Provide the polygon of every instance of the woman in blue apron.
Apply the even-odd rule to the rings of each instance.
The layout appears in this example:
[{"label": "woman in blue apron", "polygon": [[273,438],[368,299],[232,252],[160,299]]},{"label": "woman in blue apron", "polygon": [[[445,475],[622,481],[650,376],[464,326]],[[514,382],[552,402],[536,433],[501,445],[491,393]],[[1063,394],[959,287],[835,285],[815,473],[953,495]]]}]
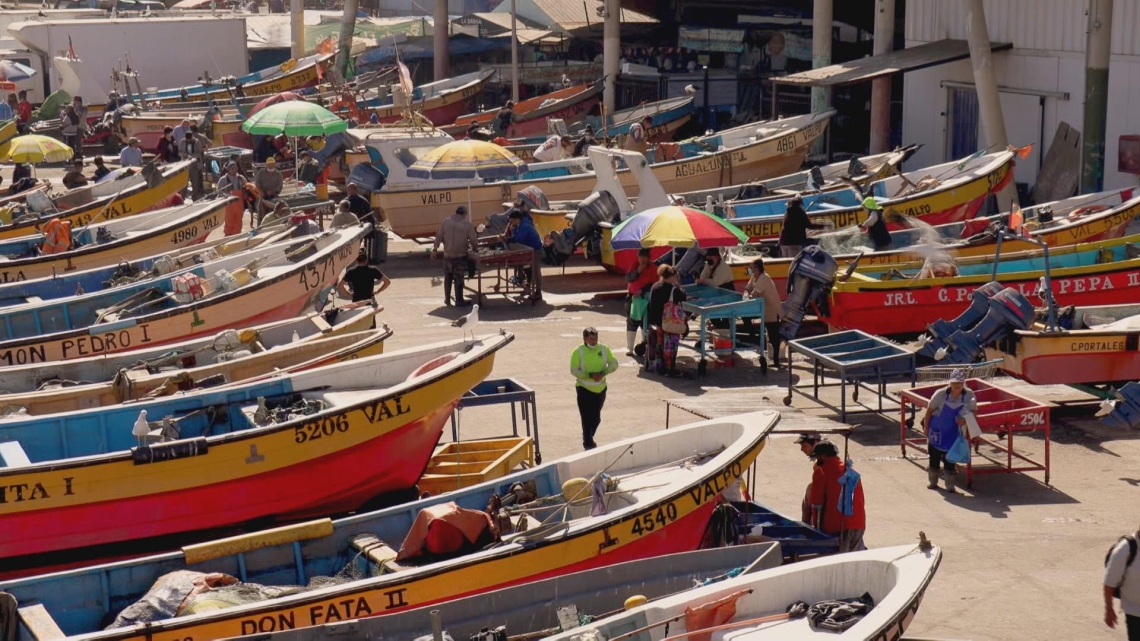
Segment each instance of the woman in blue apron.
[{"label": "woman in blue apron", "polygon": [[959,437],[961,426],[965,425],[964,413],[976,413],[976,395],[965,386],[965,370],[957,369],[951,373],[949,386],[938,391],[932,398],[923,421],[924,431],[928,439],[929,463],[928,471],[929,489],[938,489],[939,468],[941,464],[945,471],[943,476],[947,493],[955,493],[956,469],[955,465],[944,458]]}]

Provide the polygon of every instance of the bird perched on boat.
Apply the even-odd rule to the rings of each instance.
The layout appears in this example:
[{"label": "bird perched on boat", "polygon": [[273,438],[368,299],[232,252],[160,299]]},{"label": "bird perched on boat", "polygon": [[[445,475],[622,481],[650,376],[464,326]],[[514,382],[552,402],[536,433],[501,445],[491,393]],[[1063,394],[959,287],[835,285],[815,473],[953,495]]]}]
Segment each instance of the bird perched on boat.
[{"label": "bird perched on boat", "polygon": [[572,82],[568,75],[564,73],[561,77],[561,83],[562,87],[567,88],[571,86]]},{"label": "bird perched on boat", "polygon": [[466,337],[466,330],[472,331],[472,340],[474,336],[475,329],[479,322],[479,306],[476,302],[473,306],[471,311],[467,314],[453,321],[452,326],[462,328]]},{"label": "bird perched on boat", "polygon": [[684,87],[685,93],[689,95],[694,95],[698,93],[698,90],[691,84]]},{"label": "bird perched on boat", "polygon": [[140,445],[144,444],[146,438],[149,434],[150,430],[149,424],[147,420],[147,410],[143,409],[140,413],[132,429],[132,433],[136,438]]}]

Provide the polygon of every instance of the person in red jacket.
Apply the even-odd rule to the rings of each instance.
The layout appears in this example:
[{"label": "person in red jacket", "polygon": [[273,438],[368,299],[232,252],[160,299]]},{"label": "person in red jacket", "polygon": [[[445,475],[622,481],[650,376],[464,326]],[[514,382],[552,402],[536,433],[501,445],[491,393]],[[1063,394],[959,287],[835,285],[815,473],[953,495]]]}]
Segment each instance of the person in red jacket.
[{"label": "person in red jacket", "polygon": [[840,508],[840,500],[845,488],[840,482],[846,471],[846,465],[839,457],[837,447],[829,442],[821,442],[815,446],[812,457],[816,459],[811,488],[812,525],[825,533],[839,537],[839,552],[857,551],[866,549],[863,540],[866,524],[862,482],[855,483],[851,505],[852,515],[844,515]]}]

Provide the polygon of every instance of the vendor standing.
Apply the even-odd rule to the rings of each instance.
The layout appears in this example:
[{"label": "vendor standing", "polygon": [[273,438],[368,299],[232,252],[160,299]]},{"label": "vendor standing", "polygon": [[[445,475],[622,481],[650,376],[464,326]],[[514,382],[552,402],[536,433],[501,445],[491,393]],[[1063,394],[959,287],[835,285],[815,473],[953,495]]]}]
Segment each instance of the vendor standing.
[{"label": "vendor standing", "polygon": [[924,432],[928,440],[929,460],[928,473],[929,489],[938,489],[939,468],[941,464],[945,471],[943,476],[947,493],[955,494],[956,466],[945,458],[947,453],[959,437],[961,428],[966,424],[965,415],[977,413],[977,402],[975,393],[966,387],[964,370],[956,369],[951,373],[949,385],[937,391],[932,398],[923,419]]},{"label": "vendor standing", "polygon": [[806,243],[809,229],[825,229],[825,225],[811,222],[803,206],[802,196],[797,195],[788,200],[778,242],[781,257],[795,258]]},{"label": "vendor standing", "polygon": [[638,251],[637,262],[625,276],[628,284],[625,309],[626,321],[626,335],[627,349],[626,354],[631,356],[635,354],[637,332],[638,328],[642,328],[642,340],[648,343],[647,331],[644,327],[644,318],[647,311],[649,291],[658,278],[656,266],[652,263],[650,249],[643,248]]},{"label": "vendor standing", "polygon": [[[782,303],[774,281],[766,273],[763,258],[756,258],[748,268],[749,280],[745,287],[745,296],[749,299],[762,299],[764,303],[764,321],[767,338],[772,347],[773,359],[774,366],[778,368],[780,364],[779,355],[781,341],[780,326],[782,311]],[[747,324],[751,327],[751,319],[745,319]]]}]

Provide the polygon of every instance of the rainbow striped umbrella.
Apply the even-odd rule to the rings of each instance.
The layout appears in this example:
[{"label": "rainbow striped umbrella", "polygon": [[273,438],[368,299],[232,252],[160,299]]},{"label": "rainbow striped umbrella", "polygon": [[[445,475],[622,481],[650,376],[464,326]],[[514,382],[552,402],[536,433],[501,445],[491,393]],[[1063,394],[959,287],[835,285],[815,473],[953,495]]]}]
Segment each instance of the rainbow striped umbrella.
[{"label": "rainbow striped umbrella", "polygon": [[650,209],[628,218],[613,229],[611,244],[615,250],[661,247],[696,247],[707,248],[735,246],[748,241],[748,236],[735,226],[705,211],[681,206],[670,205]]},{"label": "rainbow striped umbrella", "polygon": [[527,171],[527,164],[505,148],[490,142],[466,139],[446,143],[427,153],[410,166],[407,172],[408,177],[426,179],[470,179],[477,178],[490,179],[515,178]]}]

